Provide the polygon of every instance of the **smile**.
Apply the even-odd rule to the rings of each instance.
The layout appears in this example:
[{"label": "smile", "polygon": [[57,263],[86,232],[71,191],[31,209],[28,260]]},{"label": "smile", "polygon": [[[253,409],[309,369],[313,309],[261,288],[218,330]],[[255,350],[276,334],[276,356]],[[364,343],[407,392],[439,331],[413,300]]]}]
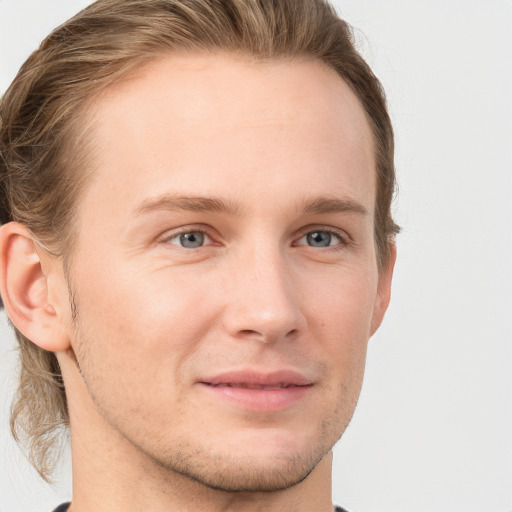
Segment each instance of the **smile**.
[{"label": "smile", "polygon": [[242,388],[247,389],[269,390],[284,389],[289,388],[296,385],[294,384],[267,385],[261,385],[245,383],[227,383],[223,384],[210,384],[211,386],[218,387]]},{"label": "smile", "polygon": [[274,412],[287,409],[308,395],[313,387],[313,382],[298,372],[292,371],[281,371],[265,374],[248,371],[244,372],[231,372],[218,375],[199,382],[202,387],[214,397],[226,402],[235,407],[247,410],[265,412]]}]

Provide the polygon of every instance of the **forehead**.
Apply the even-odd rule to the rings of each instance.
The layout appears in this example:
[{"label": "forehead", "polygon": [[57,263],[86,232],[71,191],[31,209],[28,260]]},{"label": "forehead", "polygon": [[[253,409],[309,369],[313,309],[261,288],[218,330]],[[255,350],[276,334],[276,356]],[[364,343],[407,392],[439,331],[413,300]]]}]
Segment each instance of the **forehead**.
[{"label": "forehead", "polygon": [[114,195],[120,204],[124,200],[134,204],[144,200],[145,196],[166,193],[177,187],[192,189],[200,195],[236,194],[246,196],[267,193],[284,184],[289,188],[300,178],[304,189],[298,192],[324,193],[328,184],[323,178],[327,174],[351,195],[366,197],[368,210],[373,210],[374,182],[374,161],[371,132],[364,111],[352,90],[332,69],[317,61],[279,60],[263,62],[226,54],[167,55],[138,69],[130,79],[106,91],[93,106],[92,136],[95,148],[95,179],[86,196],[92,209],[109,200],[107,194]]}]

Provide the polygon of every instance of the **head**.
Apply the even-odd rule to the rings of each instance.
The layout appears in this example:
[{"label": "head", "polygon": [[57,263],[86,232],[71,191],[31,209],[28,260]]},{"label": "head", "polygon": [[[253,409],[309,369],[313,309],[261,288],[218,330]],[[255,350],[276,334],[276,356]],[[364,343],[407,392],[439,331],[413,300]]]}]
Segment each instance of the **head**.
[{"label": "head", "polygon": [[[54,303],[68,305],[50,312],[65,318],[46,336],[35,335],[23,322],[4,278],[2,291],[20,345],[21,373],[11,424],[15,436],[30,441],[30,458],[43,477],[49,476],[52,446],[59,429],[68,425],[69,412],[65,389],[68,358],[55,353],[72,353],[99,415],[157,462],[218,487],[229,488],[230,483],[203,473],[195,466],[208,467],[207,456],[241,471],[238,462],[215,451],[222,441],[211,435],[200,447],[186,437],[191,427],[219,416],[218,430],[225,429],[227,418],[234,423],[233,446],[265,443],[270,453],[292,453],[275,471],[290,470],[279,485],[285,486],[304,478],[343,432],[355,407],[363,372],[366,341],[379,324],[387,303],[387,293],[378,291],[382,281],[387,286],[397,227],[390,214],[394,187],[393,134],[380,84],[354,47],[351,29],[321,0],[230,1],[182,0],[100,0],[54,31],[28,59],[0,103],[1,222],[34,242],[20,249],[34,258],[42,276],[29,299],[36,303],[55,279]],[[185,406],[196,399],[183,386],[207,386],[206,393],[219,393],[223,373],[248,366],[262,370],[300,369],[301,377],[325,400],[305,411],[323,419],[290,441],[287,405],[277,416],[248,412],[233,415],[229,405],[220,412],[197,399],[198,417]],[[103,394],[110,373],[125,390],[141,375],[125,406],[117,407],[123,393]],[[159,411],[143,394],[150,387],[173,407]],[[121,226],[131,226],[126,238],[117,242],[127,250],[116,252],[112,243]],[[127,413],[143,419],[153,413],[154,432],[144,420],[125,426]],[[345,244],[352,256],[345,261],[330,248]],[[340,214],[350,228],[328,231]],[[272,236],[281,241],[277,253],[265,245]],[[246,489],[266,487],[247,476]],[[184,421],[167,432],[163,425],[174,424],[176,415]],[[353,170],[338,179],[335,166]],[[321,350],[304,341],[317,336]],[[250,416],[255,431],[247,433],[246,419]],[[316,111],[321,121],[308,132]],[[167,447],[178,444],[182,448],[178,456]],[[7,243],[1,273],[6,277]],[[129,368],[139,360],[150,368]],[[165,384],[171,382],[174,392],[166,396]],[[247,115],[249,127],[241,125],[241,114]],[[304,449],[314,439],[319,439],[313,450]],[[296,112],[302,101],[303,118]],[[346,375],[336,377],[336,366]]]}]

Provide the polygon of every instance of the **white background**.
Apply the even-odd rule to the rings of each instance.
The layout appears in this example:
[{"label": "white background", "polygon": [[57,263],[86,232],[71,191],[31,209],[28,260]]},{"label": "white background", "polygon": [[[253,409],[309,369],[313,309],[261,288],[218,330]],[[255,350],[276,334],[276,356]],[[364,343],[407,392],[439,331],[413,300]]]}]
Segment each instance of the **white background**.
[{"label": "white background", "polygon": [[[397,162],[400,190],[395,212],[404,232],[399,237],[399,254],[392,305],[380,332],[371,341],[364,389],[353,422],[335,450],[333,500],[356,512],[512,512],[512,0],[408,0],[339,0],[336,4],[345,18],[358,28],[359,45],[387,90],[397,141]],[[70,495],[69,467],[63,464],[61,481],[54,489],[40,483],[7,434],[8,408],[14,385],[15,356],[13,338],[2,316],[0,336],[0,512],[47,512]],[[0,92],[5,90],[20,65],[48,31],[87,4],[87,0],[0,0]]]}]

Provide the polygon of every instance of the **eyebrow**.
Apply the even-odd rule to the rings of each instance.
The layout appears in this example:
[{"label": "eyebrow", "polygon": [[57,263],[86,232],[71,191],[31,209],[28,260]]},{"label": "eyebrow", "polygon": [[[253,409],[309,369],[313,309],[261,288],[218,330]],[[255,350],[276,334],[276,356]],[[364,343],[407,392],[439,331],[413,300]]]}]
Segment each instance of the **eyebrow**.
[{"label": "eyebrow", "polygon": [[[135,214],[148,213],[161,210],[173,211],[182,210],[197,212],[211,212],[235,215],[240,211],[240,205],[236,202],[210,197],[188,196],[169,194],[165,194],[155,198],[151,198],[144,201],[140,206],[135,209]],[[302,210],[305,215],[315,215],[337,213],[355,213],[361,215],[368,215],[368,211],[361,203],[349,198],[320,197],[310,200],[304,200],[300,205],[299,210]]]},{"label": "eyebrow", "polygon": [[354,213],[365,216],[368,215],[368,210],[361,204],[353,199],[347,198],[320,197],[310,201],[304,201],[302,207],[303,210],[306,215],[313,215],[337,213]]},{"label": "eyebrow", "polygon": [[136,214],[145,213],[161,210],[174,211],[179,210],[183,210],[195,212],[206,212],[225,213],[235,215],[239,210],[239,205],[235,202],[222,200],[215,198],[166,194],[144,201],[135,211]]}]

